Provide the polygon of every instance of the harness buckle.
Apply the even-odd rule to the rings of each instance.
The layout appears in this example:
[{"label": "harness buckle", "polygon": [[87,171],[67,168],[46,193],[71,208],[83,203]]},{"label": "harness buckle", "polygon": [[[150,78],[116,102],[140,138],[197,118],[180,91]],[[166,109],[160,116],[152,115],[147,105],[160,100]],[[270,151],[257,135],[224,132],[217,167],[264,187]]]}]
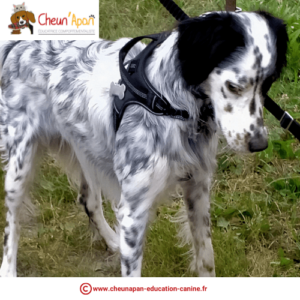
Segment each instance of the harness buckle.
[{"label": "harness buckle", "polygon": [[152,102],[152,110],[154,111],[158,109],[161,113],[166,114],[168,110],[169,106],[168,103],[167,103],[160,98],[156,95],[154,95]]},{"label": "harness buckle", "polygon": [[281,127],[287,130],[289,130],[289,129],[291,125],[294,120],[292,116],[287,112],[285,111],[282,116],[280,120],[280,123]]}]

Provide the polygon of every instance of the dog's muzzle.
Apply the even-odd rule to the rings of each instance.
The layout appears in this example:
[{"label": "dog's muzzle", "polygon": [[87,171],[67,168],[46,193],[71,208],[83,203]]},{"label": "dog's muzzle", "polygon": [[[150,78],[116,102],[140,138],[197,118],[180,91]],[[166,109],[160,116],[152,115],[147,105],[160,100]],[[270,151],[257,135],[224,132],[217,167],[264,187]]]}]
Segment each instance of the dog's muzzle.
[{"label": "dog's muzzle", "polygon": [[259,152],[265,150],[268,146],[268,142],[267,135],[263,133],[259,132],[258,132],[250,139],[249,144],[249,151],[252,152]]}]

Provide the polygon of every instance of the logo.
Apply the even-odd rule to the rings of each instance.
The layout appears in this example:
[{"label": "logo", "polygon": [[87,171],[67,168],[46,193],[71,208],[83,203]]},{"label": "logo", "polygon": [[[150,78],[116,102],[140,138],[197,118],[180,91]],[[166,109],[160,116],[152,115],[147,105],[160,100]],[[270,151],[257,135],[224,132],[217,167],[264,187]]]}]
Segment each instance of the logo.
[{"label": "logo", "polygon": [[13,13],[11,16],[11,24],[7,27],[11,30],[12,30],[11,34],[15,35],[20,34],[25,31],[25,30],[29,32],[30,30],[30,34],[33,34],[33,25],[30,23],[34,23],[36,22],[34,14],[31,12],[26,10],[25,6],[25,2],[21,3],[23,4],[17,5],[13,5],[14,9]]},{"label": "logo", "polygon": [[69,11],[68,17],[61,18],[55,17],[49,17],[47,13],[43,13],[38,16],[38,23],[42,26],[67,25],[76,26],[78,30],[78,28],[82,25],[95,25],[94,22],[95,16],[91,15],[87,18],[77,18],[75,14],[70,12]]},{"label": "logo", "polygon": [[87,295],[91,293],[92,291],[92,286],[88,283],[83,283],[80,287],[80,291],[83,295]]},{"label": "logo", "polygon": [[39,14],[37,18],[38,25],[40,26],[38,30],[38,34],[41,35],[91,35],[95,34],[95,17],[92,13],[87,17],[79,17],[75,13],[69,12],[68,15],[57,17],[59,16],[44,12]]}]

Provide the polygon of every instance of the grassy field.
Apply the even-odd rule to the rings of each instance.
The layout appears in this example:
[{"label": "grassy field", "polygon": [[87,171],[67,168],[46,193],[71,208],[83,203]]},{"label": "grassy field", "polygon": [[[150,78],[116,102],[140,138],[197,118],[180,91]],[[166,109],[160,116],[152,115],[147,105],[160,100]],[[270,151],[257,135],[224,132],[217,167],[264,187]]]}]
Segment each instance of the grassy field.
[{"label": "grassy field", "polygon": [[[300,144],[291,135],[280,128],[278,122],[269,113],[265,112],[265,122],[269,129],[269,148],[262,153],[246,156],[239,156],[228,152],[219,155],[219,163],[213,186],[211,199],[212,203],[211,217],[213,225],[212,230],[217,276],[300,276]],[[76,201],[77,194],[69,185],[67,180],[51,159],[47,159],[43,164],[32,193],[32,199],[37,211],[37,217],[30,217],[28,224],[23,226],[18,257],[18,276],[120,276],[120,269],[118,257],[108,252],[104,243],[100,241],[92,242],[88,224],[88,219],[83,210]],[[100,0],[100,37],[114,40],[121,37],[142,35],[170,29],[174,26],[174,20],[160,4],[158,0]],[[300,6],[298,0],[259,0],[238,0],[237,4],[245,10],[265,9],[286,20],[290,40],[288,56],[288,64],[281,77],[273,86],[269,94],[278,103],[300,121],[300,86],[298,82],[300,66]],[[157,218],[150,226],[147,237],[142,274],[144,276],[193,276],[188,270],[189,258],[186,254],[188,247],[179,247],[176,235],[176,224],[169,222],[183,204],[182,199],[176,199],[171,206],[161,206],[157,212]],[[206,11],[224,9],[224,0],[182,0],[177,2],[189,16],[196,16]],[[5,222],[3,175],[1,172],[0,200],[0,231],[4,230]],[[105,204],[107,218],[112,222],[113,216],[109,206]],[[2,242],[1,240],[0,255],[2,255]]]}]

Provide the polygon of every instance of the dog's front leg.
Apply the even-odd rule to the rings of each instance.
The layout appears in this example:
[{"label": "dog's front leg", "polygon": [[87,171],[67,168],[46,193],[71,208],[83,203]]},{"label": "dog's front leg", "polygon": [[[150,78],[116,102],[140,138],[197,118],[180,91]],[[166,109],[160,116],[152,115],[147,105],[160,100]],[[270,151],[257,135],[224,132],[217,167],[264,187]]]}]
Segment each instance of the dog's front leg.
[{"label": "dog's front leg", "polygon": [[[121,200],[122,206],[119,211],[118,217],[121,226],[120,231],[120,240],[121,262],[122,276],[136,277],[141,275],[143,249],[143,244],[144,236],[148,220],[149,206],[144,204],[152,200],[146,198],[146,191],[143,187],[135,189],[133,184],[132,188],[133,192],[126,192],[122,193]],[[138,208],[139,204],[141,204],[142,208]]]},{"label": "dog's front leg", "polygon": [[216,276],[215,275],[214,254],[211,240],[210,219],[210,199],[209,194],[210,184],[210,180],[201,180],[194,177],[183,185],[184,192],[184,196],[191,232],[193,239],[194,255],[194,259],[191,265],[191,270],[198,272],[199,276],[206,277]]},{"label": "dog's front leg", "polygon": [[[148,220],[149,211],[156,197],[164,190],[166,183],[166,179],[168,175],[168,164],[166,160],[161,157],[150,156],[136,165],[135,159],[137,154],[133,156],[129,155],[122,156],[125,160],[122,161],[122,157],[118,157],[118,162],[116,167],[119,181],[121,184],[122,190],[118,213],[118,220],[120,224],[120,242],[121,262],[122,276],[141,276],[143,242]],[[145,155],[145,150],[138,153],[140,156]],[[131,159],[126,159],[126,157]]]}]

